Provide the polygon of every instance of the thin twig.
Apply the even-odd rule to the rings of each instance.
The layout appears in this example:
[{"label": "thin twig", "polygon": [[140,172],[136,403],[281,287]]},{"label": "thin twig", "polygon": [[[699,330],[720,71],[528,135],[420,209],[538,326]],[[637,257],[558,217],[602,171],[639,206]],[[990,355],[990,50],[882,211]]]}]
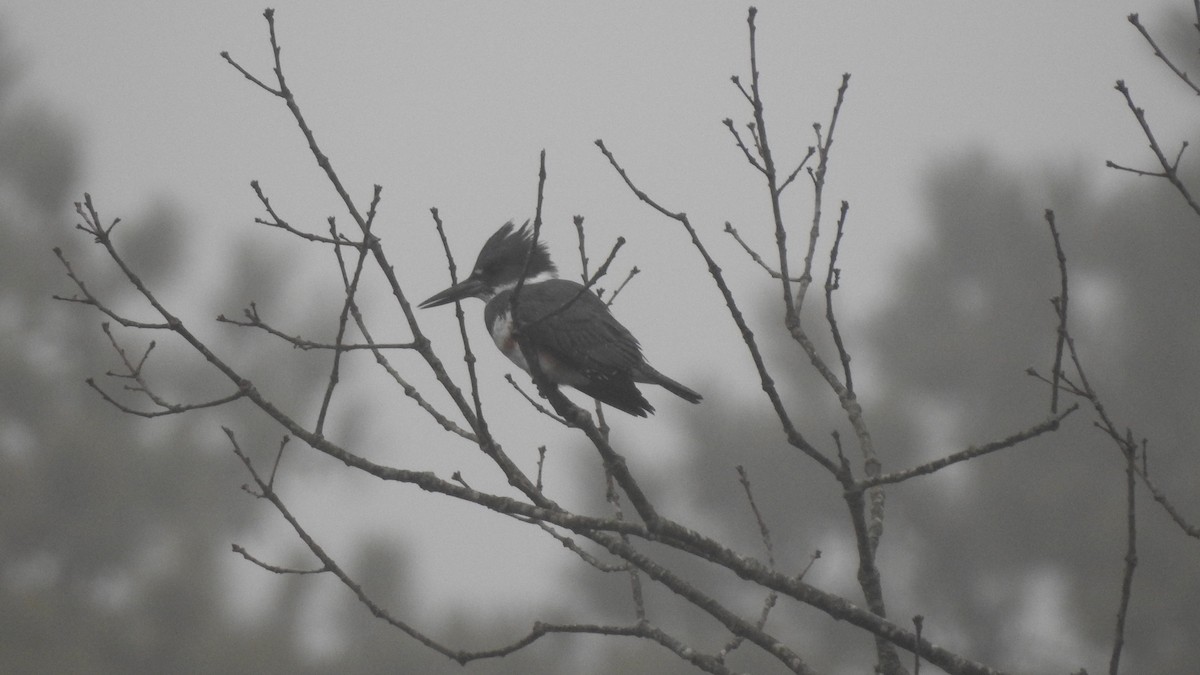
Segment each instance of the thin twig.
[{"label": "thin twig", "polygon": [[584,550],[570,537],[561,534],[549,525],[543,522],[536,522],[537,526],[555,539],[565,548],[569,550],[594,569],[604,573],[614,573],[636,571],[626,563],[607,563]]},{"label": "thin twig", "polygon": [[243,312],[245,320],[228,318],[223,313],[217,316],[216,321],[240,327],[259,329],[288,343],[293,347],[304,351],[313,350],[333,350],[350,351],[373,350],[408,350],[415,349],[419,346],[414,342],[392,343],[345,343],[339,344],[313,341],[298,335],[291,335],[271,325],[262,319],[256,304],[252,302]]},{"label": "thin twig", "polygon": [[[1155,137],[1147,121],[1144,110],[1136,105],[1129,90],[1123,80],[1118,80],[1114,88],[1122,94],[1129,108],[1142,129],[1152,151],[1163,170],[1161,174],[1137,171],[1118,165],[1111,161],[1105,162],[1108,167],[1121,170],[1132,171],[1136,173],[1164,178],[1173,185],[1193,211],[1200,215],[1200,203],[1197,203],[1186,186],[1179,177],[1178,170],[1179,157],[1172,163],[1165,155],[1159,143]],[[1187,147],[1185,142],[1180,151],[1181,157],[1183,149]]]},{"label": "thin twig", "polygon": [[1057,331],[1055,353],[1051,377],[1051,399],[1050,410],[1051,414],[1057,413],[1058,407],[1058,398],[1062,373],[1062,360],[1066,338],[1068,333],[1067,322],[1069,304],[1067,264],[1065,254],[1052,210],[1047,209],[1044,214],[1051,233],[1060,274],[1060,294],[1052,302],[1059,320]]},{"label": "thin twig", "polygon": [[303,231],[292,226],[283,219],[276,213],[257,180],[251,180],[251,187],[269,215],[272,219],[255,218],[254,222],[270,227],[281,229],[305,240],[339,246],[362,247],[360,243],[351,241],[343,237],[326,237]]},{"label": "thin twig", "polygon": [[[921,615],[915,615],[912,619],[916,635],[919,641],[922,633],[924,617]],[[916,652],[914,655],[914,662],[913,675],[919,675],[920,671],[921,660],[920,653]]]},{"label": "thin twig", "polygon": [[243,547],[237,544],[232,544],[232,551],[239,554],[245,559],[255,565],[267,571],[277,574],[288,574],[297,575],[318,574],[325,573],[330,571],[327,567],[323,566],[311,569],[303,569],[283,567],[270,564],[263,561],[253,556]]},{"label": "thin twig", "polygon": [[797,165],[795,169],[780,183],[778,190],[781,193],[792,183],[799,174],[806,166],[808,162],[816,153],[816,146],[809,146],[806,151],[805,155]]},{"label": "thin twig", "polygon": [[840,214],[837,223],[835,237],[830,252],[830,257],[825,286],[826,312],[826,318],[843,368],[844,380],[847,395],[854,396],[852,373],[850,364],[851,358],[845,346],[835,315],[833,301],[833,294],[840,286],[840,270],[836,265],[841,242],[844,232],[844,227],[849,207],[848,202],[842,200]]},{"label": "thin twig", "polygon": [[[724,231],[732,236],[735,240],[749,256],[753,262],[757,263],[761,267],[774,279],[781,279],[782,277],[780,273],[769,266],[759,253],[753,250],[741,237],[737,230],[733,227],[729,221],[726,221]],[[794,278],[789,280],[795,282],[799,282],[800,278]]]},{"label": "thin twig", "polygon": [[1131,13],[1127,18],[1130,23],[1134,25],[1154,51],[1154,55],[1160,59],[1170,70],[1196,94],[1200,96],[1200,87],[1189,78],[1188,74],[1180,69],[1170,60],[1153,39],[1146,28],[1141,24],[1137,13]]},{"label": "thin twig", "polygon": [[567,421],[542,405],[534,398],[527,393],[516,381],[511,374],[505,374],[505,379],[536,411],[565,426],[571,426]]},{"label": "thin twig", "polygon": [[794,303],[789,299],[786,306],[789,310],[787,315],[789,324],[793,323],[799,324],[799,316],[812,276],[813,263],[820,230],[824,192],[834,136],[834,132],[846,94],[851,75],[844,72],[831,114],[828,130],[823,136],[820,123],[814,125],[818,161],[816,169],[809,168],[809,173],[813,186],[814,200],[812,210],[812,223],[809,234],[809,242],[804,261],[804,268]]},{"label": "thin twig", "polygon": [[[1160,504],[1170,517],[1185,534],[1193,538],[1200,539],[1200,527],[1189,522],[1161,489],[1151,480],[1144,466],[1137,471],[1155,501]],[[1143,449],[1143,460],[1147,454]]]},{"label": "thin twig", "polygon": [[[723,122],[733,136],[736,144],[752,167],[765,174],[765,169],[755,156],[751,152],[742,140],[740,135],[736,128],[732,119],[726,118]],[[740,83],[735,77],[733,81],[741,89]]]},{"label": "thin twig", "polygon": [[98,392],[105,401],[124,413],[145,418],[152,418],[180,414],[196,410],[217,407],[240,399],[245,396],[245,392],[239,389],[226,396],[195,403],[180,404],[169,402],[157,394],[142,375],[142,370],[156,343],[151,342],[136,364],[131,361],[112,333],[108,323],[104,322],[100,326],[126,369],[123,373],[108,371],[108,375],[115,378],[132,380],[134,384],[125,386],[126,390],[136,392],[145,396],[160,409],[148,411],[133,408],[118,401],[97,384],[93,378],[88,378],[84,381],[89,387]]},{"label": "thin twig", "polygon": [[217,407],[243,398],[245,394],[241,390],[227,396],[197,403],[185,404],[167,404],[155,403],[163,409],[146,411],[130,407],[118,401],[105,391],[91,378],[86,378],[85,383],[97,392],[108,403],[122,412],[139,417],[150,418],[172,415],[208,408]]},{"label": "thin twig", "polygon": [[1063,419],[1079,408],[1078,404],[1074,404],[1061,412],[1050,416],[1044,421],[1004,438],[977,446],[970,446],[964,450],[915,467],[861,480],[855,485],[854,489],[860,490],[879,485],[898,483],[917,476],[927,475],[954,464],[1018,445],[1028,440],[1057,429]]},{"label": "thin twig", "polygon": [[701,241],[686,214],[673,212],[664,207],[635,185],[601,139],[594,142],[624,182],[637,198],[666,217],[680,223],[691,238],[693,245],[701,255],[723,298],[731,316],[738,328],[755,364],[764,391],[767,395],[780,421],[789,442],[834,474],[838,471],[838,467],[805,439],[792,422],[770,374],[753,333],[741,312],[720,268]]},{"label": "thin twig", "polygon": [[463,664],[464,653],[450,648],[430,638],[407,623],[394,617],[371,598],[308,533],[286,506],[270,484],[260,476],[249,457],[242,451],[232,431],[227,428],[223,428],[230,440],[234,453],[242,462],[258,487],[258,496],[269,501],[293,529],[301,540],[322,564],[321,570],[334,574],[373,614],[428,647]]},{"label": "thin twig", "polygon": [[756,22],[756,9],[751,6],[747,16],[749,43],[750,73],[750,87],[748,99],[751,105],[753,120],[752,129],[756,130],[756,145],[762,166],[762,171],[767,183],[778,254],[778,270],[787,316],[791,315],[793,308],[791,297],[791,286],[786,242],[787,232],[783,220],[778,177],[770,144],[768,139],[765,115],[765,107],[761,91],[761,77],[757,62]]},{"label": "thin twig", "polygon": [[618,296],[635,276],[640,273],[640,269],[636,266],[633,266],[624,279],[610,295],[608,299],[604,302],[606,306],[611,307]]},{"label": "thin twig", "polygon": [[[813,125],[816,136],[817,167],[807,169],[813,184],[812,223],[803,267],[794,298],[791,291],[786,227],[782,216],[781,189],[766,128],[765,109],[760,87],[760,75],[757,64],[755,10],[751,8],[748,17],[751,76],[750,99],[753,111],[757,145],[767,184],[777,246],[785,325],[790,335],[800,346],[813,366],[835,393],[853,428],[864,456],[869,478],[879,472],[879,464],[861,406],[852,390],[842,383],[826,363],[801,325],[801,309],[813,278],[812,273],[821,224],[823,198],[835,129],[849,84],[850,73],[843,74],[831,115],[828,132],[823,135],[820,124]],[[882,579],[875,562],[875,550],[882,535],[884,496],[881,490],[873,489],[871,495],[870,519],[866,516],[867,506],[861,492],[854,490],[855,481],[848,463],[835,464],[830,460],[828,467],[843,485],[843,495],[850,513],[859,555],[858,579],[870,610],[880,616],[886,616]],[[890,674],[903,672],[895,646],[886,640],[876,637],[877,669]]]},{"label": "thin twig", "polygon": [[544,444],[538,447],[538,456],[536,476],[536,484],[539,490],[544,489],[543,480],[543,473],[544,465],[547,454],[547,448]]},{"label": "thin twig", "polygon": [[1126,461],[1126,496],[1127,542],[1120,599],[1116,619],[1115,632],[1109,666],[1109,675],[1118,675],[1121,654],[1124,642],[1126,617],[1131,598],[1133,577],[1137,565],[1136,526],[1136,497],[1137,447],[1128,431],[1123,449]]},{"label": "thin twig", "polygon": [[[647,616],[641,576],[637,568],[632,565],[627,565],[627,571],[629,575],[631,596],[634,606],[635,618],[639,623],[647,621]],[[618,521],[624,521],[624,516],[619,493],[616,488],[616,482],[612,473],[606,465],[605,470],[605,494],[606,500],[612,506],[614,519]],[[632,542],[627,534],[622,533],[618,535],[626,546],[632,547]]]},{"label": "thin twig", "polygon": [[[466,326],[465,312],[463,311],[461,302],[455,302],[455,313],[460,335],[460,339],[463,346],[463,359],[468,371],[468,376],[475,416],[477,426],[483,431],[482,437],[490,436],[486,419],[483,412],[481,394],[476,366],[477,359],[472,350],[468,332]],[[457,268],[439,211],[436,207],[431,207],[430,212],[442,244],[452,287],[458,283]]]},{"label": "thin twig", "polygon": [[588,284],[588,270],[589,260],[586,253],[584,225],[584,217],[581,215],[574,215],[573,222],[577,232],[578,247],[581,265],[581,279],[584,284]]},{"label": "thin twig", "polygon": [[[738,478],[759,528],[760,536],[767,555],[768,565],[772,571],[776,569],[773,546],[769,529],[754,498],[751,484],[744,466],[736,465]],[[764,628],[771,612],[778,599],[778,593],[772,590],[766,596],[758,619],[754,625],[760,630]],[[730,653],[742,645],[746,637],[738,635],[734,637],[729,641],[716,653],[716,657],[723,661]]]},{"label": "thin twig", "polygon": [[[349,275],[340,247],[335,247],[334,252],[342,279],[345,297],[338,319],[338,325],[334,344],[339,346],[343,344],[351,314],[359,316],[355,297],[368,255],[368,243],[373,236],[370,231],[381,196],[382,187],[376,184],[363,231],[363,242],[359,250],[353,274]],[[340,380],[341,359],[344,350],[338,349],[334,351],[327,384],[319,410],[315,429],[317,434],[322,434],[335,389]],[[336,240],[338,235],[334,218],[330,217],[328,221],[332,240]]]},{"label": "thin twig", "polygon": [[[80,291],[83,297],[53,295],[52,299],[92,306],[113,320],[125,327],[154,330],[171,330],[170,324],[165,322],[149,322],[133,320],[118,314],[91,294],[85,283],[75,273],[70,263],[60,247],[54,247],[53,252],[64,267],[67,275]],[[89,216],[85,215],[84,206],[77,202],[75,206],[77,212],[87,220]],[[90,194],[85,194],[86,209],[92,210]],[[119,219],[113,221],[112,226],[104,233],[105,237],[117,223]],[[95,234],[91,229],[80,228]]]}]

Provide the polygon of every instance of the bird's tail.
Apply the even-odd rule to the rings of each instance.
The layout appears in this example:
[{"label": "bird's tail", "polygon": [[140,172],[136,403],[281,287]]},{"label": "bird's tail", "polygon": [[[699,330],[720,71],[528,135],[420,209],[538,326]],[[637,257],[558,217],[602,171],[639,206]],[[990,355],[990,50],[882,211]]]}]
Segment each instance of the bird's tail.
[{"label": "bird's tail", "polygon": [[648,365],[642,364],[637,381],[661,386],[670,392],[693,404],[699,403],[703,398],[699,393],[661,373]]}]

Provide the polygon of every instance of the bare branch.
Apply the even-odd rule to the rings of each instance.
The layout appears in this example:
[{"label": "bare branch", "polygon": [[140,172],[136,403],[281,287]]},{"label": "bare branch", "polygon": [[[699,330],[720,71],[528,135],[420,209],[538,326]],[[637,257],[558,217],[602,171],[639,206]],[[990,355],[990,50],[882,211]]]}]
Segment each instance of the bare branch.
[{"label": "bare branch", "polygon": [[795,427],[782,402],[773,380],[768,371],[754,335],[745,320],[725,280],[721,270],[702,243],[685,213],[675,213],[665,208],[637,187],[601,140],[596,140],[596,144],[625,183],[638,199],[665,216],[680,223],[689,235],[693,244],[704,260],[712,277],[724,299],[731,316],[738,328],[755,364],[762,385],[782,425],[789,442],[834,474],[838,471],[838,467],[807,441]]},{"label": "bare branch", "polygon": [[312,569],[302,569],[282,567],[269,564],[253,556],[243,547],[237,544],[232,544],[232,551],[241,555],[244,559],[265,570],[277,574],[292,574],[296,575],[319,574],[329,572],[329,568],[324,566]]},{"label": "bare branch", "polygon": [[753,105],[753,99],[743,86],[738,76],[734,74],[730,79],[735,86],[746,100]]},{"label": "bare branch", "polygon": [[570,426],[570,423],[565,419],[557,415],[552,411],[548,409],[527,393],[521,387],[510,374],[506,374],[505,379],[536,411],[565,426]]},{"label": "bare branch", "polygon": [[1063,419],[1079,408],[1078,404],[1074,404],[1061,412],[1051,415],[1045,420],[1024,430],[1015,433],[1005,438],[976,446],[970,446],[964,450],[913,468],[897,471],[872,478],[867,478],[856,483],[855,489],[860,490],[875,486],[901,482],[917,476],[927,475],[954,464],[1001,450],[1012,447],[1048,432],[1056,430]]},{"label": "bare branch", "polygon": [[1051,396],[1050,413],[1056,413],[1058,409],[1058,397],[1062,375],[1062,360],[1067,334],[1067,321],[1069,304],[1068,283],[1068,277],[1065,254],[1055,222],[1053,210],[1046,209],[1045,218],[1051,232],[1060,274],[1060,295],[1051,300],[1059,319],[1057,333],[1055,353],[1051,377]]},{"label": "bare branch", "polygon": [[1131,13],[1127,18],[1130,23],[1136,27],[1139,32],[1154,51],[1154,55],[1160,59],[1170,70],[1196,94],[1200,96],[1200,87],[1196,83],[1192,82],[1187,73],[1183,71],[1174,64],[1159,47],[1153,39],[1146,28],[1141,24],[1137,13]]},{"label": "bare branch", "polygon": [[840,245],[844,232],[844,227],[849,207],[848,202],[842,201],[839,218],[837,224],[835,238],[830,253],[830,258],[825,285],[826,311],[826,317],[843,369],[844,381],[847,395],[854,396],[852,373],[850,365],[851,358],[846,348],[836,320],[833,305],[833,292],[840,287],[840,270],[836,265]]},{"label": "bare branch", "polygon": [[[915,615],[912,620],[914,625],[915,632],[919,641],[923,628],[924,617],[921,615]],[[919,675],[920,671],[920,665],[921,661],[919,653],[914,653],[914,662],[913,675]]]},{"label": "bare branch", "polygon": [[[233,60],[227,51],[221,51],[220,56],[243,75],[247,79],[270,94],[282,97],[284,94],[279,90],[277,90],[267,85],[249,72],[239,64]],[[273,22],[273,10],[266,10],[271,13],[265,15],[269,22]],[[277,46],[275,51],[278,52]]]},{"label": "bare branch", "polygon": [[752,624],[726,608],[714,599],[706,595],[668,569],[635,550],[618,537],[609,535],[598,535],[592,539],[634,565],[648,576],[719,621],[736,635],[742,635],[762,648],[795,673],[809,675],[815,673],[802,658],[772,635],[758,629]]},{"label": "bare branch", "polygon": [[[53,251],[63,265],[69,278],[74,282],[82,295],[82,297],[67,297],[53,294],[52,299],[92,306],[115,321],[126,327],[155,330],[170,330],[171,326],[166,323],[145,322],[133,320],[118,314],[91,294],[86,285],[75,273],[60,247],[55,247]],[[85,202],[91,207],[91,196],[85,193]],[[80,204],[76,202],[76,210],[82,213]]]},{"label": "bare branch", "polygon": [[[335,247],[334,252],[342,279],[345,296],[342,309],[339,315],[335,342],[337,346],[343,345],[351,312],[360,326],[364,324],[355,301],[355,297],[368,255],[367,243],[374,237],[370,231],[381,196],[382,188],[375,184],[373,197],[363,229],[363,241],[358,253],[353,274],[348,274],[346,263],[340,247]],[[343,350],[335,348],[327,384],[319,411],[315,431],[319,434],[323,433],[328,412],[335,389],[340,380],[341,361]],[[338,234],[335,221],[331,216],[328,220],[331,238],[337,240]]]},{"label": "bare branch", "polygon": [[778,190],[781,193],[792,183],[802,170],[806,167],[807,163],[816,153],[816,148],[813,146],[809,146],[804,157],[801,160],[796,167],[780,184]]},{"label": "bare branch", "polygon": [[[473,430],[482,450],[495,462],[510,482],[535,502],[545,501],[531,482],[516,466],[489,434],[486,426],[480,423],[473,408],[453,381],[420,328],[413,310],[377,237],[370,236],[369,220],[360,212],[326,155],[320,150],[313,132],[302,113],[299,105],[284,76],[275,26],[273,10],[266,10],[264,16],[268,25],[268,34],[273,56],[274,74],[279,88],[273,89],[262,84],[229,58],[230,63],[250,80],[283,99],[308,144],[310,151],[352,218],[362,232],[364,240],[402,310],[420,354]],[[376,359],[402,387],[407,395],[412,398],[444,427],[462,435],[466,433],[434,410],[388,363],[380,351],[373,350]],[[365,325],[359,320],[359,329],[366,335]]]},{"label": "bare branch", "polygon": [[[1154,500],[1160,504],[1170,517],[1185,534],[1193,538],[1200,539],[1200,528],[1188,522],[1166,495],[1151,479],[1145,468],[1139,468],[1138,472]],[[1146,451],[1143,446],[1143,459]]]},{"label": "bare branch", "polygon": [[[636,566],[629,565],[627,571],[629,576],[631,595],[635,611],[635,617],[639,623],[647,622],[647,616],[641,576]],[[621,504],[620,496],[612,472],[605,466],[605,492],[606,500],[612,506],[614,519],[624,521],[624,514]],[[626,546],[633,546],[627,533],[622,533],[618,535]],[[607,430],[600,432],[608,440]]]},{"label": "bare branch", "polygon": [[[813,125],[817,140],[817,151],[818,163],[816,169],[809,169],[814,191],[813,213],[808,246],[804,261],[804,268],[794,304],[788,296],[786,306],[788,310],[787,319],[789,326],[793,323],[798,325],[800,320],[799,315],[809,285],[812,279],[812,270],[822,215],[822,205],[827,172],[831,155],[830,151],[838,118],[849,85],[850,73],[844,73],[837,93],[830,120],[828,132],[822,138],[821,127],[818,123]],[[786,250],[781,240],[781,255],[786,260]],[[777,193],[773,201],[778,202]],[[781,221],[776,227],[782,227]]]},{"label": "bare branch", "polygon": [[264,321],[261,316],[256,304],[252,302],[243,312],[245,320],[227,318],[223,313],[217,316],[216,321],[240,327],[259,329],[290,344],[294,348],[306,351],[311,350],[336,350],[343,351],[382,350],[408,350],[417,348],[417,344],[413,342],[383,343],[344,343],[340,344],[314,341],[298,335],[290,335]]},{"label": "bare branch", "polygon": [[632,569],[627,563],[607,563],[600,560],[595,556],[582,549],[572,538],[561,534],[551,526],[543,522],[537,522],[537,526],[548,534],[590,566],[603,573],[627,572]]},{"label": "bare branch", "polygon": [[[768,564],[773,572],[776,568],[773,545],[768,527],[754,499],[751,485],[744,466],[736,465],[739,480],[758,526],[767,556]],[[770,614],[778,599],[778,593],[772,590],[766,596],[758,619],[755,624],[757,629],[762,630],[765,626]],[[745,637],[737,634],[716,653],[716,658],[722,661],[733,651],[740,647],[744,643]]]},{"label": "bare branch", "polygon": [[142,376],[142,369],[154,348],[156,343],[150,342],[146,350],[136,364],[130,361],[125,351],[118,343],[112,333],[108,323],[102,323],[101,327],[114,350],[118,355],[126,369],[125,373],[107,372],[112,377],[132,380],[135,385],[126,385],[125,389],[143,394],[161,409],[156,411],[141,411],[124,406],[111,397],[90,378],[86,382],[108,402],[124,412],[146,418],[178,414],[194,410],[219,406],[239,399],[244,396],[244,392],[238,390],[227,396],[194,404],[174,404],[167,401],[157,394]]},{"label": "bare branch", "polygon": [[[244,397],[244,392],[239,391],[224,397],[198,403],[186,404],[170,404],[156,398],[155,403],[162,409],[146,411],[130,407],[118,401],[105,391],[91,378],[86,378],[85,383],[100,394],[105,401],[124,413],[145,418],[152,418],[178,414],[201,409],[221,406]],[[149,391],[139,390],[148,395]]]},{"label": "bare branch", "polygon": [[627,626],[588,624],[554,624],[537,622],[525,637],[503,648],[481,652],[465,653],[463,663],[473,660],[502,657],[520,650],[547,635],[559,633],[591,634],[613,636],[638,637],[648,639],[668,649],[679,657],[706,672],[722,675],[733,675],[733,671],[712,658],[697,652],[659,628],[647,623],[639,623]]},{"label": "bare branch", "polygon": [[787,316],[791,316],[794,310],[791,297],[789,265],[786,242],[787,232],[784,225],[779,197],[780,193],[774,158],[768,138],[757,58],[755,8],[751,7],[747,17],[750,65],[750,91],[748,98],[751,105],[753,117],[753,128],[757,130],[756,145],[767,184],[778,253],[778,268]]},{"label": "bare branch", "polygon": [[636,266],[633,266],[630,270],[625,278],[610,295],[608,299],[604,302],[606,306],[611,307],[620,293],[636,275],[640,273],[640,269]]},{"label": "bare branch", "polygon": [[[468,332],[466,326],[465,314],[462,309],[461,302],[454,302],[456,318],[459,329],[461,342],[463,346],[463,360],[467,367],[473,406],[478,426],[483,429],[487,430],[487,423],[483,411],[482,403],[476,366],[476,358],[472,350]],[[450,276],[451,286],[458,284],[457,268],[438,209],[435,207],[430,210],[447,262],[447,268]]]},{"label": "bare branch", "polygon": [[[769,266],[762,257],[747,244],[740,236],[737,230],[731,225],[729,221],[726,221],[724,231],[732,236],[735,240],[743,249],[748,254],[752,260],[765,270],[773,279],[781,279],[782,277],[780,273]],[[789,281],[798,282],[799,278],[794,278]]]},{"label": "bare branch", "polygon": [[[1161,177],[1170,182],[1183,197],[1190,208],[1200,216],[1200,207],[1178,175],[1178,156],[1174,163],[1168,160],[1153,133],[1147,121],[1144,110],[1136,105],[1129,90],[1123,80],[1118,80],[1114,88],[1123,95],[1128,106],[1141,128],[1155,157],[1162,169],[1162,173],[1152,173],[1134,170],[1118,165],[1111,161],[1106,162],[1107,167],[1134,172],[1141,175]],[[1186,146],[1186,142],[1180,150],[1180,156]]]},{"label": "bare branch", "polygon": [[[372,600],[365,592],[309,534],[292,514],[270,484],[261,478],[249,457],[241,450],[232,431],[227,428],[223,428],[231,442],[234,453],[241,460],[259,489],[259,497],[268,500],[293,529],[301,540],[318,559],[322,564],[321,571],[327,571],[337,577],[374,615],[390,624],[426,646],[450,658],[457,660],[461,659],[461,653],[451,649],[430,638],[407,623],[396,618]],[[262,566],[263,564],[243,553],[244,557]]]},{"label": "bare branch", "polygon": [[[732,119],[727,118],[722,122],[728,129],[734,138],[736,144],[752,167],[765,174],[766,170],[745,144],[736,128]],[[755,140],[757,146],[757,137]],[[739,89],[741,88],[739,83]]]},{"label": "bare branch", "polygon": [[536,479],[536,485],[539,490],[543,490],[543,473],[544,465],[547,454],[547,448],[544,444],[538,447],[538,457]]},{"label": "bare branch", "polygon": [[574,215],[573,222],[577,232],[578,247],[581,265],[581,280],[584,284],[588,284],[588,270],[589,260],[586,253],[585,239],[584,226],[583,228],[584,218],[582,215]]},{"label": "bare branch", "polygon": [[254,222],[271,227],[281,229],[305,240],[337,246],[351,246],[359,249],[362,245],[342,237],[325,237],[296,229],[279,216],[275,211],[261,188],[260,183],[256,180],[252,180],[250,185],[272,220],[255,218]]},{"label": "bare branch", "polygon": [[767,555],[768,564],[771,569],[775,569],[774,549],[772,543],[769,529],[756,503],[748,476],[744,466],[738,464],[735,468],[738,474],[739,482],[742,487],[759,529],[761,538]]},{"label": "bare branch", "polygon": [[1118,675],[1121,654],[1124,642],[1127,611],[1131,600],[1132,584],[1137,562],[1136,495],[1137,447],[1132,438],[1131,432],[1127,432],[1124,448],[1126,463],[1126,496],[1127,536],[1125,561],[1119,605],[1117,613],[1113,646],[1109,666],[1109,675]]},{"label": "bare branch", "polygon": [[[841,382],[818,353],[814,344],[801,325],[801,310],[810,284],[822,216],[822,202],[836,124],[848,87],[850,75],[844,73],[833,108],[828,134],[822,135],[820,124],[814,124],[818,163],[816,169],[809,169],[814,194],[812,222],[803,268],[794,299],[791,290],[787,236],[780,199],[781,188],[766,131],[766,124],[757,63],[755,13],[752,8],[748,16],[751,69],[750,95],[759,150],[767,183],[777,246],[785,325],[792,338],[799,344],[811,363],[837,396],[854,430],[864,457],[869,479],[879,473],[879,465],[862,409],[853,390]],[[830,460],[827,466],[843,485],[845,498],[850,514],[859,555],[858,579],[870,610],[878,616],[886,616],[881,576],[875,562],[875,549],[882,534],[884,497],[881,489],[871,491],[871,517],[869,523],[862,493],[853,489],[855,482],[849,463],[835,464]],[[878,635],[875,642],[878,659],[877,669],[890,675],[904,672],[894,645]],[[834,333],[844,365],[849,361],[833,321]],[[833,285],[835,251],[827,286],[831,295]],[[843,204],[843,224],[847,207]]]}]

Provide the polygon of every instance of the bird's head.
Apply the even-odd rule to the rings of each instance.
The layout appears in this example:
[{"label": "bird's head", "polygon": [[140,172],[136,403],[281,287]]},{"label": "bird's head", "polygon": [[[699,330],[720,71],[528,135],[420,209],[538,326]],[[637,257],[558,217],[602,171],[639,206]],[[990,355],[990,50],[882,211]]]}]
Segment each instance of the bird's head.
[{"label": "bird's head", "polygon": [[[511,221],[497,230],[482,247],[470,275],[457,284],[434,295],[421,303],[420,308],[434,307],[473,297],[487,301],[502,291],[513,288],[524,273],[527,283],[533,280],[552,278],[557,275],[557,269],[551,260],[545,244],[539,240],[534,247],[533,234],[528,221],[518,229]],[[526,256],[530,259],[526,268]]]}]

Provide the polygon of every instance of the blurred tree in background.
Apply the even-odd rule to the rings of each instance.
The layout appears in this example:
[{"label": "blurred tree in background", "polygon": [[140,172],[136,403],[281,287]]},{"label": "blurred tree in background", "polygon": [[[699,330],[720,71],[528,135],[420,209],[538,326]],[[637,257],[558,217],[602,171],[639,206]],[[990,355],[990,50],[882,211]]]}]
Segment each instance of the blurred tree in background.
[{"label": "blurred tree in background", "polygon": [[[1060,219],[1072,271],[1076,338],[1110,410],[1149,442],[1149,472],[1185,514],[1200,512],[1200,458],[1193,439],[1200,437],[1200,365],[1200,318],[1191,300],[1200,296],[1200,246],[1196,218],[1165,183],[1139,182],[1107,195],[1066,174],[1041,185],[978,154],[965,154],[928,177],[929,226],[925,245],[906,265],[889,308],[848,332],[879,368],[867,406],[888,465],[913,466],[1016,428],[1045,408],[1049,388],[1024,372],[1032,366],[1045,373],[1056,324],[1048,299],[1057,291],[1057,272],[1041,205],[1053,203]],[[984,662],[1009,664],[1023,672],[1070,672],[1085,663],[1104,663],[1110,649],[1124,556],[1124,459],[1089,418],[1079,414],[1054,435],[888,490],[889,529],[880,553],[896,616],[923,614],[929,630],[945,631],[943,643]],[[742,552],[760,547],[750,511],[736,490],[735,464],[743,464],[754,482],[756,498],[776,536],[776,557],[798,567],[818,549],[823,553],[809,574],[848,594],[854,586],[853,546],[834,489],[775,437],[771,415],[756,408],[711,411],[687,432],[693,454],[677,466],[677,483],[690,486],[689,511]],[[1196,549],[1144,490],[1139,493],[1139,561],[1126,640],[1128,672],[1185,673],[1198,655],[1190,633],[1200,621],[1200,576],[1195,575]],[[872,664],[853,628],[801,607],[780,605],[771,620],[795,626],[815,667],[822,672],[862,672]],[[828,425],[828,406],[836,404],[822,384],[797,374],[806,430]],[[589,601],[614,614],[632,611],[617,578],[591,576]],[[715,625],[692,611],[688,630],[720,640]],[[688,672],[667,656],[645,648],[660,672]],[[751,662],[750,672],[784,672],[765,660]],[[709,570],[709,583],[723,583]]]},{"label": "blurred tree in background", "polygon": [[[230,539],[249,524],[249,513],[227,497],[237,473],[226,456],[214,454],[202,431],[212,422],[200,416],[152,422],[112,413],[83,382],[99,364],[110,363],[114,355],[98,329],[96,317],[82,315],[46,296],[62,279],[49,251],[69,236],[69,205],[78,180],[81,142],[51,111],[35,106],[15,107],[10,104],[11,78],[0,89],[0,398],[0,606],[0,671],[12,673],[85,672],[183,672],[195,667],[213,672],[226,671],[259,648],[271,625],[248,628],[230,623],[222,561]],[[182,239],[179,223],[168,207],[153,208],[131,227],[135,245],[152,264],[148,274],[157,281],[176,262]],[[119,297],[128,291],[99,281],[95,291]],[[187,367],[166,359],[162,365],[186,377]],[[265,611],[263,620],[289,622],[290,617]],[[279,649],[284,670],[298,664]]]},{"label": "blurred tree in background", "polygon": [[[242,469],[230,454],[217,424],[232,424],[225,408],[220,419],[204,415],[171,416],[150,420],[117,413],[83,382],[117,359],[96,318],[48,297],[63,279],[50,250],[72,237],[73,216],[68,207],[77,188],[82,140],[50,110],[37,106],[15,107],[8,102],[17,72],[3,69],[0,84],[0,608],[0,673],[377,673],[406,663],[404,672],[463,672],[461,667],[397,634],[366,613],[350,594],[338,593],[332,605],[315,600],[316,587],[303,577],[269,578],[273,590],[251,609],[237,608],[233,566],[250,567],[230,551],[230,544],[256,527],[249,497],[241,499]],[[183,256],[186,229],[169,206],[156,206],[123,225],[126,241],[148,282],[168,286],[198,272]],[[353,557],[359,561],[353,572],[381,597],[403,600],[406,580],[396,542],[365,541]],[[250,297],[276,302],[272,283],[280,273],[269,258],[243,251],[226,278],[228,284],[203,312]],[[315,365],[264,359],[255,376],[280,390],[285,401],[303,401],[319,394]],[[155,374],[204,391],[209,379],[194,358],[179,350],[154,360]],[[565,672],[552,656],[533,653],[475,665],[471,672]],[[279,443],[270,426],[252,416],[236,415],[243,438],[268,446]],[[494,629],[470,616],[448,621],[449,634],[485,640]],[[91,290],[122,305],[131,290],[114,279],[90,283]],[[312,636],[332,621],[343,639],[326,648],[311,647]],[[254,355],[253,340],[242,347]]]}]

